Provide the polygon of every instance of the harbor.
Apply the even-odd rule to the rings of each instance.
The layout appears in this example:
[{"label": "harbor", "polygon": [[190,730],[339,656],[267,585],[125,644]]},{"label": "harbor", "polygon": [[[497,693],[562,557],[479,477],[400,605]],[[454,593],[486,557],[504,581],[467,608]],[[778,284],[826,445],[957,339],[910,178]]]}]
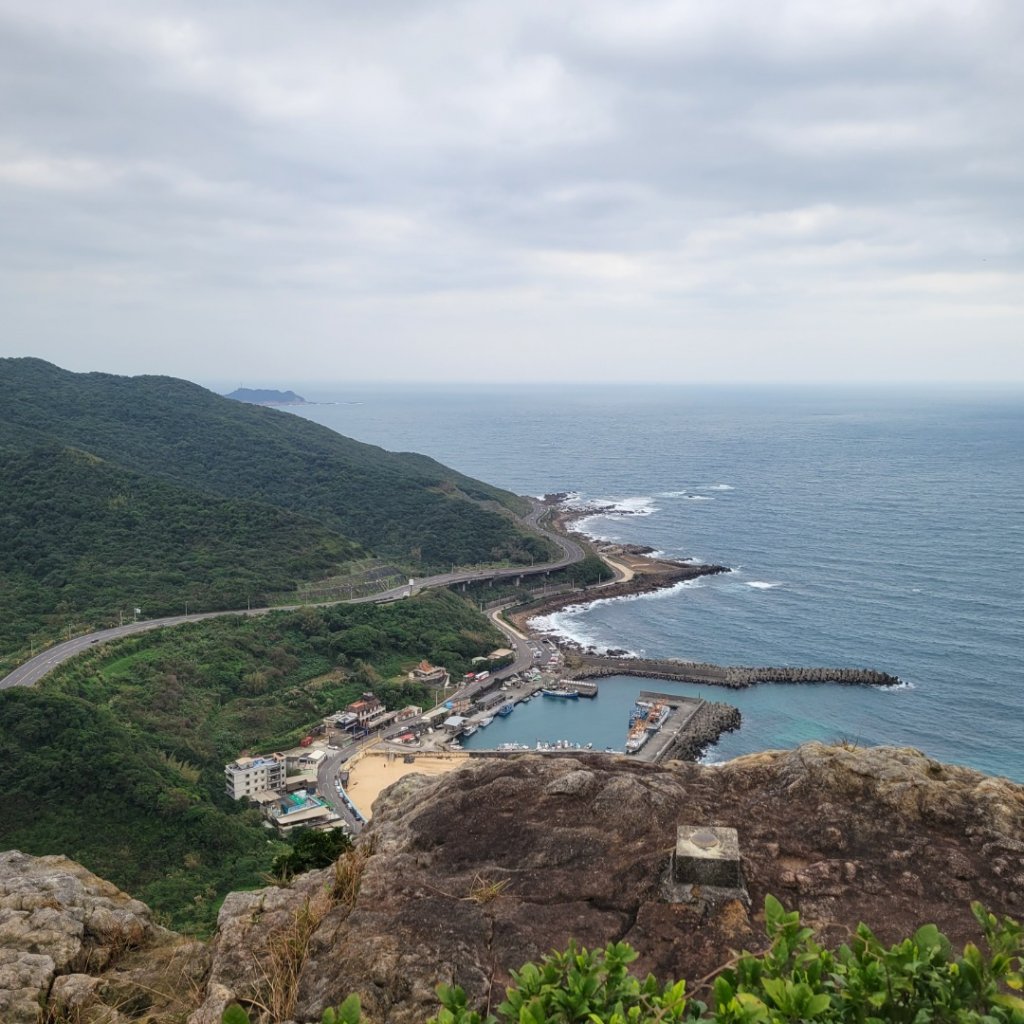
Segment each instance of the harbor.
[{"label": "harbor", "polygon": [[[449,742],[450,749],[479,753],[487,751],[552,753],[582,751],[624,755],[649,763],[672,758],[695,759],[723,733],[739,726],[739,713],[735,708],[699,697],[669,692],[670,681],[664,691],[640,690],[641,681],[629,679],[602,680],[599,687],[591,681],[586,693],[576,690],[579,681],[537,675],[520,685],[513,684],[502,693],[498,706],[513,705],[508,714],[500,715],[492,708],[465,715],[462,722],[452,723],[453,734]],[[629,718],[638,701],[661,707],[655,719],[644,723],[645,739],[632,751],[627,747]]]}]

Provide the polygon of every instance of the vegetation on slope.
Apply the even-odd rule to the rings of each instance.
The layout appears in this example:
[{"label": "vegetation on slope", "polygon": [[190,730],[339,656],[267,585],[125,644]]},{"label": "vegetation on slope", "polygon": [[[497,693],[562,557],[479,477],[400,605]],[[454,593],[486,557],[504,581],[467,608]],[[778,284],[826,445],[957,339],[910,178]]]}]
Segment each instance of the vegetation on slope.
[{"label": "vegetation on slope", "polygon": [[459,565],[505,562],[525,564],[553,556],[547,541],[519,529],[510,514],[525,509],[522,499],[451,470],[422,455],[393,453],[348,439],[301,417],[234,401],[174,378],[70,373],[37,359],[0,359],[0,572],[0,598],[7,613],[0,634],[0,672],[28,654],[29,640],[57,638],[69,625],[109,625],[123,609],[141,607],[145,616],[183,610],[185,602],[205,610],[235,606],[269,591],[293,589],[297,581],[331,574],[361,549],[396,561],[418,575]]},{"label": "vegetation on slope", "polygon": [[36,359],[0,359],[0,445],[29,436],[52,439],[93,453],[125,467],[213,495],[262,501],[309,516],[380,553],[418,557],[427,567],[483,562],[505,556],[527,561],[547,554],[547,545],[538,538],[522,536],[495,508],[526,511],[522,498],[462,475],[422,455],[391,452],[347,438],[298,416],[230,400],[181,379],[147,376],[131,378],[96,373],[73,374]]},{"label": "vegetation on slope", "polygon": [[234,887],[259,884],[260,873],[283,847],[269,841],[256,813],[210,792],[210,780],[194,765],[170,756],[112,710],[63,693],[11,690],[0,693],[0,846],[37,854],[64,853],[146,901],[175,925],[188,930],[210,930],[220,898]]},{"label": "vegetation on slope", "polygon": [[139,635],[104,646],[61,667],[37,689],[0,691],[0,848],[15,847],[34,854],[65,853],[162,911],[178,929],[202,932],[212,927],[221,898],[229,891],[258,885],[282,846],[271,842],[256,813],[246,811],[224,794],[223,766],[245,749],[266,751],[294,745],[314,722],[372,689],[389,708],[424,702],[431,696],[423,687],[394,679],[425,656],[458,672],[500,643],[501,637],[483,617],[450,593],[434,592],[390,605],[342,605],[253,617],[225,617]]},{"label": "vegetation on slope", "polygon": [[120,468],[92,455],[54,445],[42,445],[0,460],[0,523],[4,532],[0,553],[0,603],[6,611],[0,623],[0,651],[14,652],[66,627],[116,625],[122,613],[130,619],[134,607],[141,607],[146,618],[182,612],[188,602],[193,611],[245,607],[248,600],[264,604],[267,591],[294,590],[298,581],[317,576],[358,554],[358,547],[337,533],[292,512],[246,500],[213,498]]}]

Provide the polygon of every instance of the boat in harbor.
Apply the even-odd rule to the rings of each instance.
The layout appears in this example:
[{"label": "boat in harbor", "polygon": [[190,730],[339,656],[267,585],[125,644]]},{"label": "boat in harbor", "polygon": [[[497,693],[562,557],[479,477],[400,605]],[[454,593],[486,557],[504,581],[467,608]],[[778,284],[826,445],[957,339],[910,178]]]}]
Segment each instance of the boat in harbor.
[{"label": "boat in harbor", "polygon": [[577,693],[579,697],[591,699],[597,697],[598,693],[598,687],[597,683],[589,680],[560,680],[559,687],[570,689]]},{"label": "boat in harbor", "polygon": [[625,746],[625,752],[628,754],[637,754],[646,745],[652,734],[647,728],[643,721],[637,721],[630,729]]},{"label": "boat in harbor", "polygon": [[551,688],[544,688],[540,691],[544,698],[559,699],[578,700],[579,695],[576,691],[563,687],[555,687]]},{"label": "boat in harbor", "polygon": [[493,721],[493,716],[488,716],[481,719],[478,724],[479,728],[485,728],[490,725]]},{"label": "boat in harbor", "polygon": [[654,704],[647,718],[645,727],[649,733],[657,733],[670,715],[672,711],[671,707],[665,704],[658,703]]},{"label": "boat in harbor", "polygon": [[510,701],[500,705],[497,711],[497,715],[503,717],[507,717],[514,711],[514,704]]},{"label": "boat in harbor", "polygon": [[475,724],[471,724],[464,727],[462,735],[465,737],[469,737],[476,733],[479,727]]},{"label": "boat in harbor", "polygon": [[638,754],[651,738],[658,733],[665,722],[672,713],[671,705],[658,701],[637,699],[629,715],[629,723],[625,750],[627,754]]}]

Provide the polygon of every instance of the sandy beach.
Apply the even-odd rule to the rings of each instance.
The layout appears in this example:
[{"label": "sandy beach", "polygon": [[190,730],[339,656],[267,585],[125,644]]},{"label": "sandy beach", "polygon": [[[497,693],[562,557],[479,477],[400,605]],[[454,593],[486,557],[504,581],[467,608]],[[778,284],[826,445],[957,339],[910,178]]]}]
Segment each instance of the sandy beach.
[{"label": "sandy beach", "polygon": [[415,753],[413,763],[407,763],[401,753],[375,750],[365,754],[351,765],[349,779],[346,789],[348,796],[367,820],[371,818],[372,806],[378,795],[388,786],[407,775],[417,773],[432,776],[444,774],[458,768],[470,758],[465,752],[435,753]]}]

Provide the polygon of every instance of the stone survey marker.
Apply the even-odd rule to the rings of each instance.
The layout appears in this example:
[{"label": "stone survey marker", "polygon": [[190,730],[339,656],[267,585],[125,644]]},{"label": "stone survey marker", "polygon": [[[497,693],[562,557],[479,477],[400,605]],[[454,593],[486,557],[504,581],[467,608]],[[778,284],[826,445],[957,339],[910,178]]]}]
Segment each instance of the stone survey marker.
[{"label": "stone survey marker", "polygon": [[747,898],[746,887],[742,872],[738,835],[736,829],[714,826],[678,826],[676,845],[671,861],[670,878],[674,887],[699,886],[703,889],[722,890],[721,896]]}]

